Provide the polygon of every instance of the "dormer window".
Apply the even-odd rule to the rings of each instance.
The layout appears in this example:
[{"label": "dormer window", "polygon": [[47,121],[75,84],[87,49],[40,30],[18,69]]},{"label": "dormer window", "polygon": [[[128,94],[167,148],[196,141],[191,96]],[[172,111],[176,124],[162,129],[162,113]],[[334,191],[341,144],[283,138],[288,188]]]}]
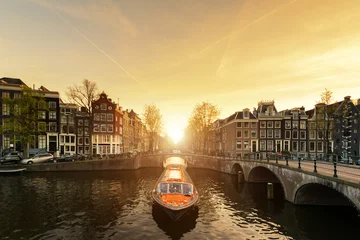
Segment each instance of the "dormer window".
[{"label": "dormer window", "polygon": [[248,111],[244,111],[244,118],[249,118],[249,112]]},{"label": "dormer window", "polygon": [[106,103],[102,103],[101,106],[101,110],[106,110],[107,108],[107,107]]}]

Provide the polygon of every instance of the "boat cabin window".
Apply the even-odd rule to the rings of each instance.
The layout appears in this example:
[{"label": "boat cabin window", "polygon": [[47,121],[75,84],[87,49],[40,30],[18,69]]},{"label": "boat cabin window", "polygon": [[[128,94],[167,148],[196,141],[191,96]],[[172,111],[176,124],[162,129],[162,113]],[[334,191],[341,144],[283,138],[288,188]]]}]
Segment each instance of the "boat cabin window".
[{"label": "boat cabin window", "polygon": [[157,188],[157,192],[163,194],[171,193],[172,194],[180,194],[189,195],[193,194],[193,187],[191,184],[183,183],[160,183]]}]

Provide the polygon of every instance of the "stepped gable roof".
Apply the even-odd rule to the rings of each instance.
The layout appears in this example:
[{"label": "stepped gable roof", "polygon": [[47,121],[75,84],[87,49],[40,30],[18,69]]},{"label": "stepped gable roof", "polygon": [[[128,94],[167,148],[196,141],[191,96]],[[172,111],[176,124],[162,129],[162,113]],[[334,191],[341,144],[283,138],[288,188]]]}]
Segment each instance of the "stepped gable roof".
[{"label": "stepped gable roof", "polygon": [[21,85],[26,85],[22,80],[17,78],[13,78],[3,77],[4,78],[0,78],[0,83],[5,84]]}]

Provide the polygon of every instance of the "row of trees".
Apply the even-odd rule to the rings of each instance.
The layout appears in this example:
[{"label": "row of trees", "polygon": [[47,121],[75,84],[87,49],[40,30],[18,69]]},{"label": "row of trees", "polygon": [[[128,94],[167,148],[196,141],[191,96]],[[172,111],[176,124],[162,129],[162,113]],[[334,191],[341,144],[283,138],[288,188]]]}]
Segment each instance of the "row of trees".
[{"label": "row of trees", "polygon": [[[11,142],[14,142],[14,137],[24,145],[24,155],[28,156],[27,150],[29,149],[29,144],[33,136],[35,136],[38,132],[38,111],[40,110],[47,111],[48,109],[46,102],[41,92],[32,89],[26,86],[23,86],[21,97],[12,99],[8,98],[2,98],[1,101],[9,110],[9,117],[4,119],[4,123],[0,127],[0,134],[8,134],[11,138]],[[88,115],[92,117],[92,102],[98,99],[100,93],[96,83],[85,79],[80,84],[76,84],[67,88],[66,95],[69,101],[85,109]],[[150,135],[150,149],[153,149],[157,140],[157,136],[161,134],[163,127],[163,120],[159,109],[153,104],[144,106],[143,120]],[[90,141],[90,145],[92,145],[92,139],[93,129],[89,128]],[[90,126],[92,126],[92,118],[90,118]]]}]

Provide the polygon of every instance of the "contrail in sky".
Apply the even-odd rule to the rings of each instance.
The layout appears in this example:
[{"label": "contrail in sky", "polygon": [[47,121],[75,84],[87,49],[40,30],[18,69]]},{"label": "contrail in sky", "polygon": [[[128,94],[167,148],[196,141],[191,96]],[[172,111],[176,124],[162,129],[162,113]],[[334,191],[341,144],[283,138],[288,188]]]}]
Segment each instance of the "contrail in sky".
[{"label": "contrail in sky", "polygon": [[75,26],[72,24],[67,20],[60,15],[54,8],[50,7],[51,10],[66,23],[72,28],[74,29],[84,38],[92,45],[102,53],[113,62],[130,77],[134,80],[141,85],[143,84],[135,77],[130,73],[114,59],[99,47],[87,37]]},{"label": "contrail in sky", "polygon": [[[231,38],[232,35],[241,31],[264,19],[280,10],[281,9],[297,1],[298,0],[293,0],[277,8],[255,20],[249,23],[240,29],[233,31],[229,34],[225,36],[213,43],[208,45],[208,46],[203,49],[195,54],[190,55],[191,58],[211,48],[219,43],[224,40],[230,38]],[[228,50],[230,43],[230,39],[226,49],[224,53],[224,57]]]}]

